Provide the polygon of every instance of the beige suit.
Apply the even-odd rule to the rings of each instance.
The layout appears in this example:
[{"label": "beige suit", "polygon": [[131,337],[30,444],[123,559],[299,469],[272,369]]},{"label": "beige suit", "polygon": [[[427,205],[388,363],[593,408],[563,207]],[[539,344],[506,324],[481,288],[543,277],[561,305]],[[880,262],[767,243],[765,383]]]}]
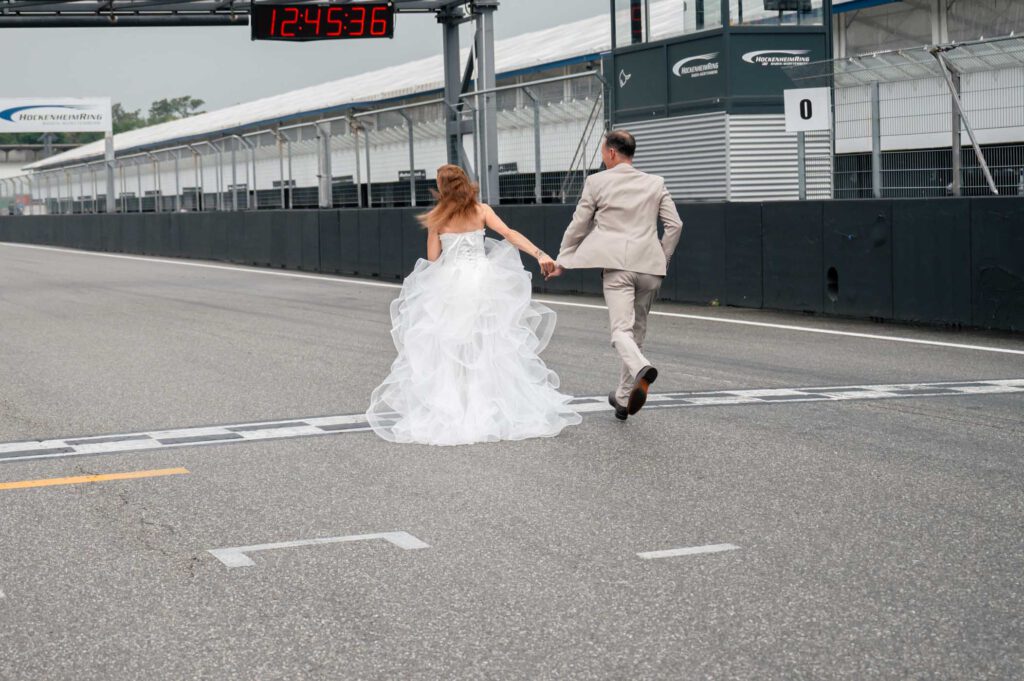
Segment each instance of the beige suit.
[{"label": "beige suit", "polygon": [[[573,219],[563,238],[557,263],[566,269],[603,268],[605,299],[609,310],[612,344],[622,359],[621,381],[615,395],[620,403],[625,405],[636,374],[650,363],[642,353],[649,311],[679,240],[683,224],[662,177],[645,174],[631,165],[623,163],[587,178]],[[659,241],[657,227],[659,217],[664,226],[664,237]]]}]

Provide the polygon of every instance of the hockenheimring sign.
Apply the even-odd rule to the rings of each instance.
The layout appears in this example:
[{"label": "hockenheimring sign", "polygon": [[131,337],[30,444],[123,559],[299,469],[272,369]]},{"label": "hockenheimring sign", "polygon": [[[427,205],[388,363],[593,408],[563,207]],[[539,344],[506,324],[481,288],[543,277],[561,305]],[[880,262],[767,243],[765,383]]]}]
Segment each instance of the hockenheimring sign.
[{"label": "hockenheimring sign", "polygon": [[105,134],[106,188],[106,212],[115,211],[114,155],[111,102],[109,98],[80,98],[58,97],[54,98],[0,98],[0,133],[24,133],[101,132]]},{"label": "hockenheimring sign", "polygon": [[112,132],[111,101],[107,98],[82,99],[78,98],[20,98],[18,99],[0,99],[0,133],[49,132]]}]

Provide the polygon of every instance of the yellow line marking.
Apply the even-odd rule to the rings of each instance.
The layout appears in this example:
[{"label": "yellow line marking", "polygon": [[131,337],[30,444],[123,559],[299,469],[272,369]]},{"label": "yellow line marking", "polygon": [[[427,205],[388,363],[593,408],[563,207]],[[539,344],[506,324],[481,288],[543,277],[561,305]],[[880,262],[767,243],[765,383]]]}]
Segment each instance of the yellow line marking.
[{"label": "yellow line marking", "polygon": [[172,468],[109,474],[89,475],[59,478],[43,479],[0,483],[0,490],[11,489],[18,489],[59,485],[63,485],[142,478],[186,474],[190,473],[186,468]]}]

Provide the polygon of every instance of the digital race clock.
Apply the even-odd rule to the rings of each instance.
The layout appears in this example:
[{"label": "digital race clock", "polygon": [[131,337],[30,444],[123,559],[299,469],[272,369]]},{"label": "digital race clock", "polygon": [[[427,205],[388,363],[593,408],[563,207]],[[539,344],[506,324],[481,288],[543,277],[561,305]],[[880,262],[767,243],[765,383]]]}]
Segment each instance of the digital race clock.
[{"label": "digital race clock", "polygon": [[340,4],[326,3],[297,3],[255,2],[251,9],[251,40],[309,41],[314,40],[372,38],[393,38],[395,10],[391,2],[364,2]]}]

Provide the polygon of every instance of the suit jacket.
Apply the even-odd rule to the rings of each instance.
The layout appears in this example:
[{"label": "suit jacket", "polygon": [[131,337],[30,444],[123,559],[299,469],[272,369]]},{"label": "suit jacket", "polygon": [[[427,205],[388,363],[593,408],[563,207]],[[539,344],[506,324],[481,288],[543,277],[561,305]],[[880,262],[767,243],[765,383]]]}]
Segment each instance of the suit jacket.
[{"label": "suit jacket", "polygon": [[[624,163],[587,177],[576,211],[562,241],[557,263],[568,269],[585,268],[615,269],[664,276],[681,234],[682,222],[662,177],[644,173],[629,164]],[[659,242],[657,227],[659,217],[664,226],[664,236]]]}]

